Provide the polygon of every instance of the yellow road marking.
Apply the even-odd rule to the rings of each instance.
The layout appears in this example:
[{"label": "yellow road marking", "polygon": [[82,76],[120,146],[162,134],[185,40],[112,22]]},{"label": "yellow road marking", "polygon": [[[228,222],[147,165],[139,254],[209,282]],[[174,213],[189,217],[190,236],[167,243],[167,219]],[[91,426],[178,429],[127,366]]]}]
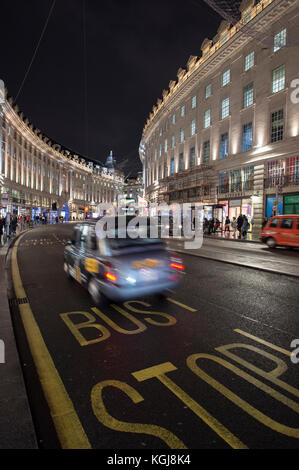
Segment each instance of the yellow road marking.
[{"label": "yellow road marking", "polygon": [[[19,305],[21,316],[30,349],[51,414],[62,448],[67,449],[90,449],[91,446],[69,396],[67,392],[51,357],[35,319],[29,303]],[[17,261],[17,250],[22,237],[17,240],[13,249],[12,256],[12,272],[13,282],[16,296],[18,299],[27,298],[22,282]]]},{"label": "yellow road marking", "polygon": [[288,356],[291,356],[292,353],[291,352],[277,346],[260,338],[259,338],[241,330],[237,329],[234,330],[234,331],[248,338],[260,343],[261,344],[268,346],[268,347]]},{"label": "yellow road marking", "polygon": [[177,370],[177,368],[172,363],[168,362],[133,373],[132,374],[137,381],[142,382],[152,378],[156,378],[164,385],[178,398],[217,434],[234,449],[247,449],[247,446],[234,435],[221,423],[205,409],[199,404],[174,382],[165,374]]},{"label": "yellow road marking", "polygon": [[112,380],[108,381],[105,381],[98,384],[92,389],[91,396],[91,402],[94,413],[99,421],[104,425],[110,429],[122,432],[142,434],[151,435],[163,440],[170,449],[187,449],[184,443],[174,434],[170,431],[166,429],[156,425],[145,424],[124,422],[116,419],[108,413],[103,400],[103,390],[107,387],[113,387],[119,389],[129,397],[135,405],[144,400],[142,396],[133,388],[129,385],[123,382]]},{"label": "yellow road marking", "polygon": [[237,395],[229,389],[203,371],[197,364],[198,359],[208,359],[218,364],[231,371],[238,376],[243,378],[250,383],[254,385],[261,390],[267,393],[298,413],[299,404],[290,399],[289,399],[267,385],[226,361],[216,356],[207,354],[195,354],[187,358],[187,366],[199,377],[237,406],[265,426],[277,432],[290,437],[299,438],[299,428],[293,428],[279,423],[263,413],[251,405],[246,401]]},{"label": "yellow road marking", "polygon": [[181,307],[189,311],[194,313],[194,312],[198,311],[197,310],[190,307],[188,307],[188,306],[173,299],[169,298],[167,298],[168,301]]}]

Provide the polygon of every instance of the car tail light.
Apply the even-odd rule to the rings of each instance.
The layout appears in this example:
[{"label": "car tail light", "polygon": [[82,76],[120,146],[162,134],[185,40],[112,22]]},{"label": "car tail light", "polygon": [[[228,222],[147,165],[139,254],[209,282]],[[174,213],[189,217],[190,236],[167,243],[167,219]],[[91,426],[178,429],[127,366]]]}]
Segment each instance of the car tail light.
[{"label": "car tail light", "polygon": [[106,271],[105,276],[109,281],[113,282],[117,282],[117,276],[115,274],[108,272],[107,273]]},{"label": "car tail light", "polygon": [[108,262],[106,262],[105,264],[104,262],[105,269],[106,271],[104,275],[106,279],[110,281],[111,282],[116,283],[118,279],[117,275],[113,272],[114,270],[114,268],[112,264]]},{"label": "car tail light", "polygon": [[180,271],[184,271],[184,265],[182,259],[175,254],[171,254],[170,257],[170,262],[169,266],[173,269]]}]

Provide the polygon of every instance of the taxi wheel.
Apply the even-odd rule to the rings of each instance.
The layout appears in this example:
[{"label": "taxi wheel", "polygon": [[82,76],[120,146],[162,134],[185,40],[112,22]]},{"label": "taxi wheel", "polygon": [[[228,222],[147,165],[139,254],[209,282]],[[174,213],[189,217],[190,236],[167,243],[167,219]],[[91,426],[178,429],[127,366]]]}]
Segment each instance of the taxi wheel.
[{"label": "taxi wheel", "polygon": [[88,284],[88,291],[92,299],[96,306],[104,306],[107,304],[107,300],[105,296],[99,291],[97,283],[95,280],[96,279],[91,278]]},{"label": "taxi wheel", "polygon": [[268,247],[273,249],[276,248],[276,243],[275,239],[271,237],[272,238],[268,238],[266,242],[266,243]]},{"label": "taxi wheel", "polygon": [[64,270],[68,279],[71,280],[73,280],[72,276],[70,274],[69,268],[69,264],[66,262],[64,262]]}]

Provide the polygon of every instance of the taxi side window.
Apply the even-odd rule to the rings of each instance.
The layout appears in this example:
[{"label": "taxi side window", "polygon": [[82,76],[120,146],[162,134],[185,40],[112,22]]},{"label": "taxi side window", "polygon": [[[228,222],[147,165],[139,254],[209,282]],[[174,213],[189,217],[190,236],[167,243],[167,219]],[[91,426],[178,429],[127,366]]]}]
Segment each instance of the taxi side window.
[{"label": "taxi side window", "polygon": [[86,246],[89,250],[93,251],[97,251],[98,248],[97,243],[97,239],[95,231],[93,228],[90,228],[89,231],[86,241]]},{"label": "taxi side window", "polygon": [[88,233],[88,231],[89,227],[87,225],[83,225],[80,227],[79,234],[79,239],[77,245],[78,245],[82,248],[85,248],[86,241]]},{"label": "taxi side window", "polygon": [[283,219],[282,223],[281,224],[281,228],[284,229],[292,229],[293,225],[293,219],[287,218],[289,219]]},{"label": "taxi side window", "polygon": [[273,219],[269,226],[269,227],[274,228],[278,226],[279,219]]},{"label": "taxi side window", "polygon": [[73,234],[72,239],[74,245],[78,245],[80,242],[81,236],[81,232],[79,227],[76,227],[74,230]]}]

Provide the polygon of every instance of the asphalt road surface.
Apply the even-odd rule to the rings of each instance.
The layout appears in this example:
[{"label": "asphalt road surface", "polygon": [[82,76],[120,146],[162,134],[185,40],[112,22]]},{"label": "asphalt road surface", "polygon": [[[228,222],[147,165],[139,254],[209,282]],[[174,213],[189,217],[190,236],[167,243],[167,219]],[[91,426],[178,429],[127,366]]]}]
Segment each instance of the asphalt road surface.
[{"label": "asphalt road surface", "polygon": [[[96,310],[86,291],[78,284],[67,279],[63,269],[64,242],[71,236],[72,224],[36,228],[22,236],[12,255],[12,274],[11,309],[29,397],[40,446],[44,448],[81,446],[102,449],[150,449],[299,448],[299,365],[291,362],[291,342],[299,336],[299,279],[183,254],[186,270],[183,285],[175,292],[170,292],[168,301],[162,303],[153,297]],[[233,250],[250,250],[257,264],[261,248],[236,245],[226,248],[234,257]],[[289,252],[291,265],[299,265],[298,253]],[[278,251],[272,255],[279,261],[287,256]],[[64,419],[69,419],[73,427],[65,429]],[[214,244],[223,250],[220,240]],[[21,278],[16,277],[16,264]],[[47,392],[45,398],[40,382]],[[33,357],[38,357],[38,364],[34,363]]]}]

